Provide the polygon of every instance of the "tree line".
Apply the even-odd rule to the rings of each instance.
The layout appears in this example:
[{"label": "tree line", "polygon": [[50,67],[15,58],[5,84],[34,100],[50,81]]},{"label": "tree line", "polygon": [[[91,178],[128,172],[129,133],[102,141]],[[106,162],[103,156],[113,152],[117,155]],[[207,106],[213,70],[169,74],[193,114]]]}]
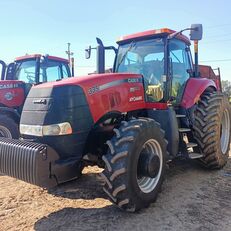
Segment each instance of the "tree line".
[{"label": "tree line", "polygon": [[229,96],[230,103],[231,101],[231,82],[228,80],[222,80],[221,84],[222,82],[222,88],[223,92]]}]

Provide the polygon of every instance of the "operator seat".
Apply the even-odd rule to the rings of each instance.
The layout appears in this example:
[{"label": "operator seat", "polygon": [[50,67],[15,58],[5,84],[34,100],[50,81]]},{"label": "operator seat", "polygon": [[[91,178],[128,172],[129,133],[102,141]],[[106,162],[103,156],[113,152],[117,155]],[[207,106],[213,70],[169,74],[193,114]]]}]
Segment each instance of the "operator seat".
[{"label": "operator seat", "polygon": [[145,89],[147,96],[148,101],[155,102],[156,102],[160,101],[163,97],[163,92],[161,80],[161,76],[163,75],[164,71],[164,69],[161,61],[151,61],[144,65],[144,73],[145,85]]}]

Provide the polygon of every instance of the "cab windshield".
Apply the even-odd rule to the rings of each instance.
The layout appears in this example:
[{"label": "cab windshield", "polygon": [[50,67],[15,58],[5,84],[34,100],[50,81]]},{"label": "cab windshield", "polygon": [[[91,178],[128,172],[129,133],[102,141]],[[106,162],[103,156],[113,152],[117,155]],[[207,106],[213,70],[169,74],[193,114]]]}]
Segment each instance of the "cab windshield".
[{"label": "cab windshield", "polygon": [[44,82],[48,82],[60,80],[60,79],[70,77],[70,72],[68,66],[68,64],[63,62],[58,61],[49,59],[41,59],[39,66],[39,77],[36,76],[36,68],[39,62],[35,59],[30,59],[32,60],[28,60],[18,61],[16,64],[15,74],[15,78],[22,81],[26,83],[32,84]]},{"label": "cab windshield", "polygon": [[118,51],[117,58],[115,66],[115,72],[126,73],[134,73],[143,75],[146,95],[146,100],[153,102],[159,102],[163,97],[163,88],[164,90],[163,81],[163,77],[165,72],[164,69],[164,39],[159,38],[157,39],[153,39],[142,41],[132,42],[129,44],[120,45]]},{"label": "cab windshield", "polygon": [[42,61],[40,65],[40,82],[45,82],[56,81],[65,78],[69,77],[70,75],[67,62],[65,63],[53,60],[47,59]]},{"label": "cab windshield", "polygon": [[35,59],[33,60],[20,61],[16,63],[15,76],[16,80],[18,80],[22,81],[26,83],[34,84],[36,81],[35,77],[36,65],[36,61]]}]

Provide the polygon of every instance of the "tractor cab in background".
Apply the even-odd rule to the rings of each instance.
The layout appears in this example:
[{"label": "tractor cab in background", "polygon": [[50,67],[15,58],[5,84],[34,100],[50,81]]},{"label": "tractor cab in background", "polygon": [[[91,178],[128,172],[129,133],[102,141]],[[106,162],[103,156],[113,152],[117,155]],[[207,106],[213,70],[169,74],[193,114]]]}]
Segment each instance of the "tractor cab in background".
[{"label": "tractor cab in background", "polygon": [[16,58],[15,61],[7,65],[4,61],[0,61],[1,69],[0,94],[0,137],[17,138],[19,137],[19,131],[18,126],[20,119],[21,112],[24,104],[25,99],[29,92],[32,86],[35,85],[46,82],[57,81],[62,80],[60,79],[71,77],[71,74],[68,60],[58,57],[46,55],[35,54],[33,55],[27,55]]},{"label": "tractor cab in background", "polygon": [[2,72],[2,80],[7,80],[12,81],[12,80],[25,82],[26,89],[29,89],[32,85],[41,83],[46,82],[57,81],[71,76],[70,69],[68,64],[68,60],[61,58],[47,55],[45,56],[38,54],[33,55],[29,55],[23,56],[16,58],[14,62],[9,64],[5,70],[6,73]]}]

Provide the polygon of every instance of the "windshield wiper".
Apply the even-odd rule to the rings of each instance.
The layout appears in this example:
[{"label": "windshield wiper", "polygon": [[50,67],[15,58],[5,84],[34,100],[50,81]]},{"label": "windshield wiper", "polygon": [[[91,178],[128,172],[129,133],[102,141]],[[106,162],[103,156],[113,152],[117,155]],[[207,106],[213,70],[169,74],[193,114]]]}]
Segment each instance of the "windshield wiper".
[{"label": "windshield wiper", "polygon": [[119,68],[119,67],[124,60],[127,55],[127,54],[136,44],[136,42],[132,41],[125,52],[124,52],[123,56],[122,56],[120,61],[117,66],[116,71],[117,72]]}]

